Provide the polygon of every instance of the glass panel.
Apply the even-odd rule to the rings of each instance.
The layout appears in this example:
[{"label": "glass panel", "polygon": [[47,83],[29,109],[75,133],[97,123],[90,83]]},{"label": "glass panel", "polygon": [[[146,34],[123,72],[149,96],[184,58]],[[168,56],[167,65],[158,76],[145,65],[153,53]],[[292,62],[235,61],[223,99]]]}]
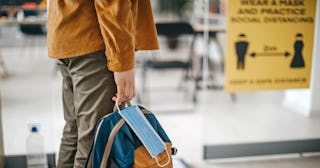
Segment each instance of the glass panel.
[{"label": "glass panel", "polygon": [[[261,154],[278,153],[289,151],[319,150],[320,126],[320,117],[305,116],[315,103],[317,96],[317,84],[313,83],[311,89],[292,90],[254,91],[247,92],[231,93],[224,91],[225,83],[225,63],[228,58],[227,39],[227,27],[228,15],[227,6],[232,2],[225,0],[151,0],[155,22],[158,34],[159,50],[135,51],[136,66],[135,70],[136,96],[132,103],[142,105],[154,112],[172,141],[173,145],[178,148],[178,155],[174,157],[175,168],[196,167],[202,168],[217,167],[226,168],[237,167],[259,168],[266,167],[297,168],[304,167],[311,168],[320,166],[319,157],[288,160],[282,159],[277,162],[258,160],[271,157],[263,157],[252,163],[252,159]],[[67,86],[62,85],[62,77],[58,69],[57,60],[49,59],[47,53],[48,45],[46,41],[46,24],[47,20],[46,1],[33,1],[22,6],[23,0],[0,0],[0,62],[1,110],[3,138],[0,131],[0,165],[2,153],[1,137],[4,141],[4,150],[5,156],[22,156],[27,154],[26,147],[27,138],[33,125],[40,127],[40,132],[44,138],[45,152],[57,156],[65,123],[61,89]],[[219,160],[210,161],[215,158],[237,157],[251,155],[251,158],[240,158],[241,162],[236,159]],[[21,9],[30,7],[32,12],[27,14]],[[54,156],[47,161],[54,166]],[[32,24],[30,28],[23,27],[24,23]],[[263,2],[261,1],[243,0],[242,2]],[[306,109],[302,114],[296,113],[302,109]],[[37,34],[28,34],[23,31],[30,31]],[[284,156],[271,156],[278,159]],[[149,36],[142,34],[148,41]],[[289,156],[298,156],[297,152]]]}]

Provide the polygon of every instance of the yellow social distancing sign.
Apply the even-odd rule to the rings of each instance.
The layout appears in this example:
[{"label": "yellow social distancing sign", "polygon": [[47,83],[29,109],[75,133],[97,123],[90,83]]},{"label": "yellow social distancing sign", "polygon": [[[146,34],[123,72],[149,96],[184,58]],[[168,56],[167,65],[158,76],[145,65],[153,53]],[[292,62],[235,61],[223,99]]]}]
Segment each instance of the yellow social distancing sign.
[{"label": "yellow social distancing sign", "polygon": [[228,2],[228,17],[227,34],[228,38],[227,47],[226,72],[226,91],[233,92],[251,90],[285,89],[292,88],[305,88],[309,87],[311,65],[312,63],[312,56],[314,36],[314,29],[316,5],[316,0],[233,0]]}]

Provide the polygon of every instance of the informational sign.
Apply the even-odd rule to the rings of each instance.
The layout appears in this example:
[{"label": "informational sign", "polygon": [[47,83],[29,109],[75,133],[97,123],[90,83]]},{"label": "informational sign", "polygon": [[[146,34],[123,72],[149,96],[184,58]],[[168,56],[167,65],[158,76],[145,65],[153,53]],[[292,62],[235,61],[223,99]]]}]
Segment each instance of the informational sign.
[{"label": "informational sign", "polygon": [[228,17],[227,35],[228,37],[226,67],[226,90],[232,92],[250,90],[285,89],[292,88],[305,88],[309,87],[314,35],[314,29],[316,5],[316,0],[229,0],[227,13]]}]

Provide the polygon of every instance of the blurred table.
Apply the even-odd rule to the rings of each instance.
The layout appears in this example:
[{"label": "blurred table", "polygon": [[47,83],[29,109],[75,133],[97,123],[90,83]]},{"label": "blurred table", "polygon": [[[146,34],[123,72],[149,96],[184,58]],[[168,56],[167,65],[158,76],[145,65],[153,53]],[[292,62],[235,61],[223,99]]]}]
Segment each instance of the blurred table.
[{"label": "blurred table", "polygon": [[210,33],[222,33],[226,32],[226,16],[219,14],[211,14],[208,19],[210,19],[208,21],[209,25],[207,30],[205,26],[204,25],[205,20],[204,18],[199,16],[195,16],[194,18],[190,18],[189,20],[183,20],[176,18],[164,17],[166,16],[155,17],[155,22],[158,23],[183,22],[187,22],[191,24],[196,33],[200,33],[199,34],[204,32],[207,31]]},{"label": "blurred table", "polygon": [[221,71],[225,70],[224,69],[224,65],[225,55],[223,48],[223,45],[218,38],[218,34],[224,33],[228,32],[226,30],[226,16],[218,14],[212,14],[208,19],[208,26],[204,25],[206,20],[202,17],[194,18],[189,21],[185,21],[177,20],[176,18],[170,19],[164,17],[156,18],[155,17],[156,23],[163,23],[182,22],[189,22],[192,27],[197,35],[198,36],[202,36],[206,32],[208,32],[209,36],[209,41],[213,41],[216,42],[219,52],[221,53],[220,58],[222,62]]},{"label": "blurred table", "polygon": [[41,24],[42,25],[46,25],[47,23],[47,18],[41,17],[29,17],[31,18],[26,18],[22,20],[12,19],[0,19],[0,26],[7,26],[24,25],[37,25]]}]

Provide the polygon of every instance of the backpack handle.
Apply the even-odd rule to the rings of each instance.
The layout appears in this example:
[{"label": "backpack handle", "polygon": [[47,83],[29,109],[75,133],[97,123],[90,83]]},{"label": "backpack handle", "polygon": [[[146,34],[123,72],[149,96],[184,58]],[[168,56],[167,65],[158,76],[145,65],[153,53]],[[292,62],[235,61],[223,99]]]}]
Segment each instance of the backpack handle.
[{"label": "backpack handle", "polygon": [[155,157],[156,162],[159,167],[164,167],[168,165],[169,163],[170,165],[171,158],[167,149],[168,148],[165,149],[168,159],[168,161],[164,164],[161,165],[159,162],[157,157]]},{"label": "backpack handle", "polygon": [[[117,100],[114,106],[113,111],[119,110],[120,112],[120,107],[118,103],[118,102]],[[125,104],[124,107],[128,107],[132,105],[130,101],[126,102],[123,103]],[[122,105],[122,107],[123,107],[123,106]]]}]

